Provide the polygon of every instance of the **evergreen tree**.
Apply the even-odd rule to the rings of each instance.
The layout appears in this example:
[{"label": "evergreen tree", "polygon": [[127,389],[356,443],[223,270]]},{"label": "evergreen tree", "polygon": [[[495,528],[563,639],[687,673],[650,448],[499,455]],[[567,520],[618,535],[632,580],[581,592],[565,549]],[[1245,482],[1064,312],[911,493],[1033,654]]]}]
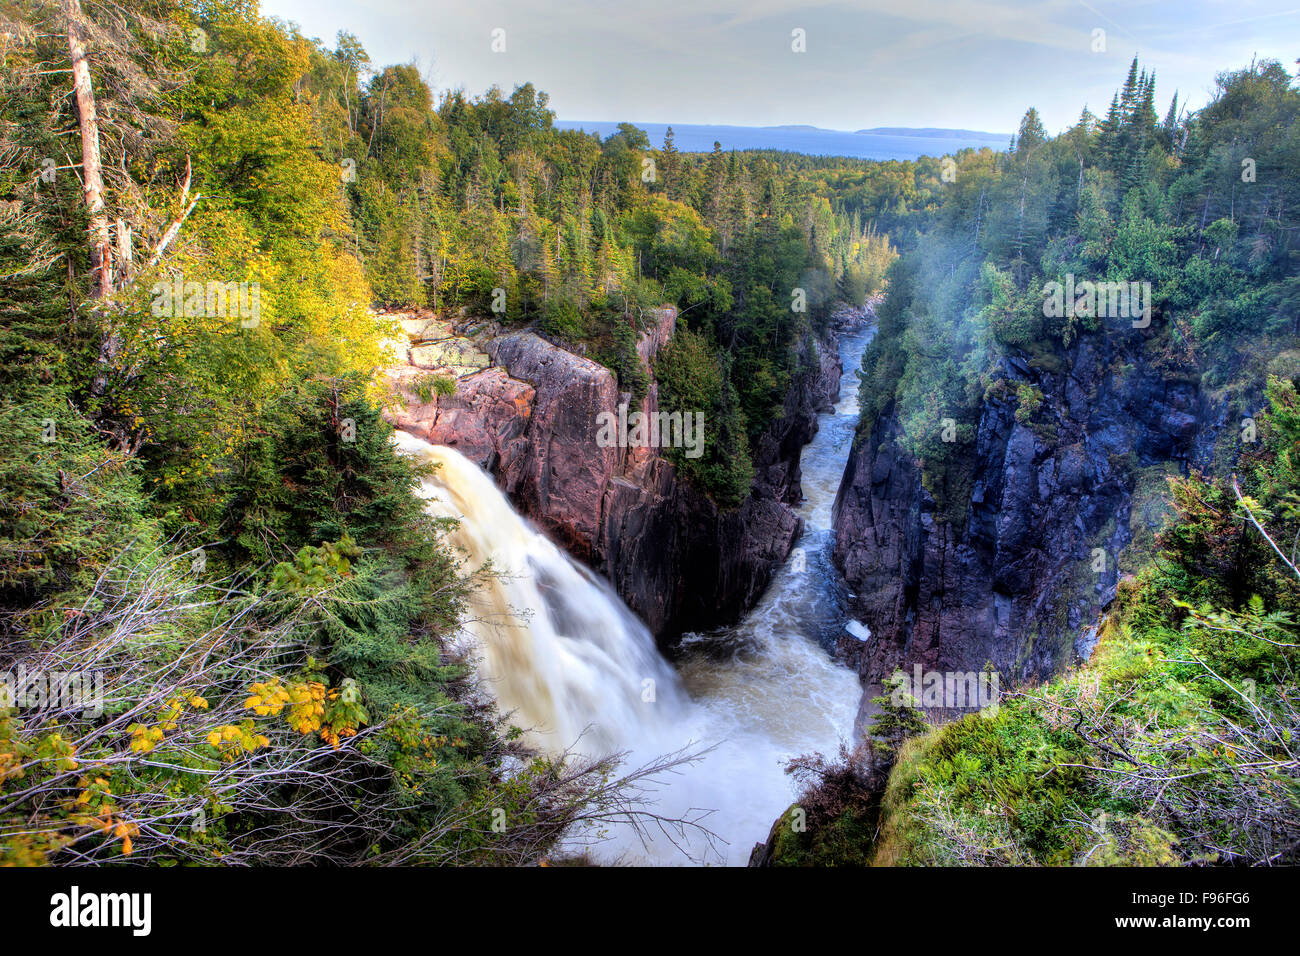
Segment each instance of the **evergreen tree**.
[{"label": "evergreen tree", "polygon": [[921,711],[919,701],[912,693],[907,675],[900,671],[882,681],[882,693],[871,700],[879,709],[869,728],[869,733],[877,749],[887,757],[894,755],[905,740],[924,732],[928,728]]},{"label": "evergreen tree", "polygon": [[719,142],[715,141],[708,162],[703,183],[704,190],[701,204],[706,212],[706,220],[716,228],[721,226],[726,178],[726,160]]},{"label": "evergreen tree", "polygon": [[680,200],[684,194],[681,178],[682,169],[680,155],[675,146],[674,133],[672,127],[668,126],[665,133],[664,143],[661,152],[660,171],[663,189],[670,199]]}]

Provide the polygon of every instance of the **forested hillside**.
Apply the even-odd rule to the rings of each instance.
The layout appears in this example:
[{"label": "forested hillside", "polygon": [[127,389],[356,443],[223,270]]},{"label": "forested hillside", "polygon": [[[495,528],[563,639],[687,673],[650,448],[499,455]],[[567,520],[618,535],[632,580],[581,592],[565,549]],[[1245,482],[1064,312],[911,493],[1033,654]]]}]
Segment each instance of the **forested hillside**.
[{"label": "forested hillside", "polygon": [[[1155,81],[1135,62],[1103,119],[1084,110],[1077,124],[1059,136],[1048,139],[1034,109],[1027,111],[1010,152],[958,155],[941,206],[921,232],[892,233],[912,251],[895,265],[879,337],[864,362],[863,427],[867,428],[890,402],[897,401],[906,449],[926,462],[926,476],[948,516],[960,522],[970,481],[969,440],[943,441],[940,419],[951,416],[962,439],[969,438],[987,392],[1001,387],[993,368],[1007,353],[1047,367],[1083,335],[1142,335],[1147,353],[1169,366],[1189,352],[1208,388],[1240,395],[1239,408],[1255,408],[1244,394],[1261,395],[1265,366],[1293,343],[1300,293],[1293,211],[1300,192],[1300,155],[1296,115],[1300,102],[1290,74],[1275,62],[1221,75],[1214,102],[1194,115],[1180,110],[1175,92],[1161,121],[1154,107]],[[1149,329],[1085,304],[1055,316],[1044,307],[1045,287],[1072,274],[1082,281],[1146,282],[1151,288]],[[1020,396],[1021,418],[1035,421],[1033,396]]]},{"label": "forested hillside", "polygon": [[979,669],[988,660],[1015,679],[1051,676],[1086,649],[1098,610],[1113,598],[1119,579],[1144,565],[1164,517],[1168,477],[1194,469],[1224,474],[1255,440],[1267,375],[1294,376],[1300,287],[1293,213],[1297,192],[1297,95],[1291,76],[1275,62],[1221,75],[1215,99],[1194,115],[1181,111],[1172,93],[1162,122],[1153,107],[1155,81],[1135,60],[1111,107],[1100,121],[1088,114],[1059,136],[1047,139],[1033,109],[1027,113],[1007,154],[955,157],[942,205],[893,267],[878,338],[864,358],[861,433],[841,491],[836,558],[864,602],[863,612],[879,639],[866,666],[877,678],[904,657]]},{"label": "forested hillside", "polygon": [[[839,500],[837,558],[863,596],[861,612],[878,642],[862,661],[862,676],[883,689],[874,752],[801,767],[822,815],[810,839],[775,834],[779,861],[935,864],[1272,864],[1297,860],[1295,660],[1295,385],[1300,372],[1300,247],[1296,240],[1300,177],[1300,92],[1284,66],[1269,61],[1221,74],[1209,105],[1188,114],[1173,95],[1161,121],[1155,107],[1155,80],[1135,61],[1108,111],[1049,139],[1031,109],[1006,155],[957,157],[941,206],[924,220],[892,267],[878,335],[863,359],[859,437]],[[892,673],[912,665],[996,671],[1017,689],[990,711],[928,728]],[[1129,310],[1115,310],[1108,283],[1134,292]]]}]

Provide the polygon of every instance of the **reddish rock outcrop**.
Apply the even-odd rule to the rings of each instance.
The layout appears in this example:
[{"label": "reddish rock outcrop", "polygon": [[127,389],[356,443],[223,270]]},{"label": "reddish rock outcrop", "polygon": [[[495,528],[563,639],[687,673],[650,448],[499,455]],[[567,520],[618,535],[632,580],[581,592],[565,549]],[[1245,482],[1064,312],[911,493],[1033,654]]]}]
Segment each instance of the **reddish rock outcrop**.
[{"label": "reddish rock outcrop", "polygon": [[597,363],[565,351],[531,333],[516,333],[493,340],[487,348],[494,362],[508,371],[511,378],[531,382],[537,393],[527,432],[527,444],[518,481],[504,484],[513,499],[524,504],[525,512],[572,552],[589,563],[594,558],[599,539],[604,492],[619,464],[619,448],[598,446],[597,439],[599,413],[615,411],[619,395],[613,373]]},{"label": "reddish rock outcrop", "polygon": [[[771,424],[754,451],[757,478],[752,495],[738,508],[721,512],[709,498],[679,478],[673,465],[651,447],[601,447],[597,440],[601,412],[617,414],[619,405],[630,401],[607,368],[525,331],[496,336],[484,345],[493,367],[457,379],[455,396],[420,399],[417,390],[423,371],[403,366],[389,373],[407,405],[388,411],[393,424],[431,442],[453,446],[490,472],[518,509],[572,553],[604,575],[654,633],[666,637],[735,620],[757,600],[799,531],[800,521],[788,504],[799,498],[799,453],[816,429],[816,410],[835,400],[839,381],[838,352],[832,337],[819,348],[811,339],[803,343],[803,370],[787,399],[784,415]],[[676,309],[660,309],[652,326],[638,339],[637,350],[648,373],[658,352],[675,331]],[[645,396],[630,410],[653,414],[658,411],[658,389],[652,378]]]},{"label": "reddish rock outcrop", "polygon": [[390,379],[400,387],[406,405],[390,407],[388,414],[394,426],[432,443],[453,447],[488,471],[506,476],[506,487],[518,482],[527,448],[525,435],[533,409],[535,391],[532,386],[509,377],[503,369],[491,367],[457,380],[455,395],[431,397],[423,402],[416,391],[420,370],[402,368],[390,373]]}]

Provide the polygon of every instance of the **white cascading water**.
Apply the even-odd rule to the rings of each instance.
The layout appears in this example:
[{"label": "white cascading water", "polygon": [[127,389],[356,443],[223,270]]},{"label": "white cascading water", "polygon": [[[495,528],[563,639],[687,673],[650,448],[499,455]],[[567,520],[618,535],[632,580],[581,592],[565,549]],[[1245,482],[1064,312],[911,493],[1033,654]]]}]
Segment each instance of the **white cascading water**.
[{"label": "white cascading water", "polygon": [[851,733],[860,691],[855,673],[835,663],[824,648],[843,621],[839,578],[829,561],[831,508],[857,416],[855,370],[870,333],[856,333],[843,339],[844,397],[833,413],[821,416],[819,432],[802,454],[805,532],[758,605],[737,626],[686,638],[679,674],[658,652],[652,635],[601,578],[574,561],[517,513],[487,474],[454,450],[398,432],[395,440],[402,451],[440,466],[421,488],[430,514],[460,520],[449,540],[464,552],[470,569],[490,563],[493,571],[474,592],[464,628],[475,649],[483,684],[537,745],[553,753],[569,748],[590,755],[627,752],[626,770],[683,748],[710,749],[700,760],[661,780],[648,809],[667,818],[697,816],[700,810],[714,811],[703,822],[718,839],[613,826],[593,850],[605,862],[680,864],[695,862],[741,865],[796,794],[783,766],[795,755],[817,751],[831,755]]},{"label": "white cascading water", "polygon": [[575,745],[578,751],[598,755],[624,748],[667,710],[669,718],[687,706],[680,680],[656,649],[653,636],[601,578],[574,561],[515,511],[488,474],[455,450],[397,432],[398,448],[439,467],[421,489],[429,514],[460,520],[448,541],[464,553],[469,568],[477,569],[490,562],[492,570],[473,591],[464,627],[477,646],[480,678],[505,711],[514,711],[513,724],[528,729],[531,742],[553,753]]}]

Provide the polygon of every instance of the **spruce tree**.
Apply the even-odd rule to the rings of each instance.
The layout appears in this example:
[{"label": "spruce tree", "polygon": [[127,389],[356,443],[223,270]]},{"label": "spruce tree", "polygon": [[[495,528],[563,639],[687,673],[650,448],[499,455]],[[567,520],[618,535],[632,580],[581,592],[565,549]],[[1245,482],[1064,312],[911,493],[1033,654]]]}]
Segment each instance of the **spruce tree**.
[{"label": "spruce tree", "polygon": [[679,200],[683,194],[682,185],[680,181],[681,173],[681,162],[680,155],[675,146],[674,130],[669,125],[665,134],[663,147],[661,151],[660,172],[662,187],[670,199]]}]

